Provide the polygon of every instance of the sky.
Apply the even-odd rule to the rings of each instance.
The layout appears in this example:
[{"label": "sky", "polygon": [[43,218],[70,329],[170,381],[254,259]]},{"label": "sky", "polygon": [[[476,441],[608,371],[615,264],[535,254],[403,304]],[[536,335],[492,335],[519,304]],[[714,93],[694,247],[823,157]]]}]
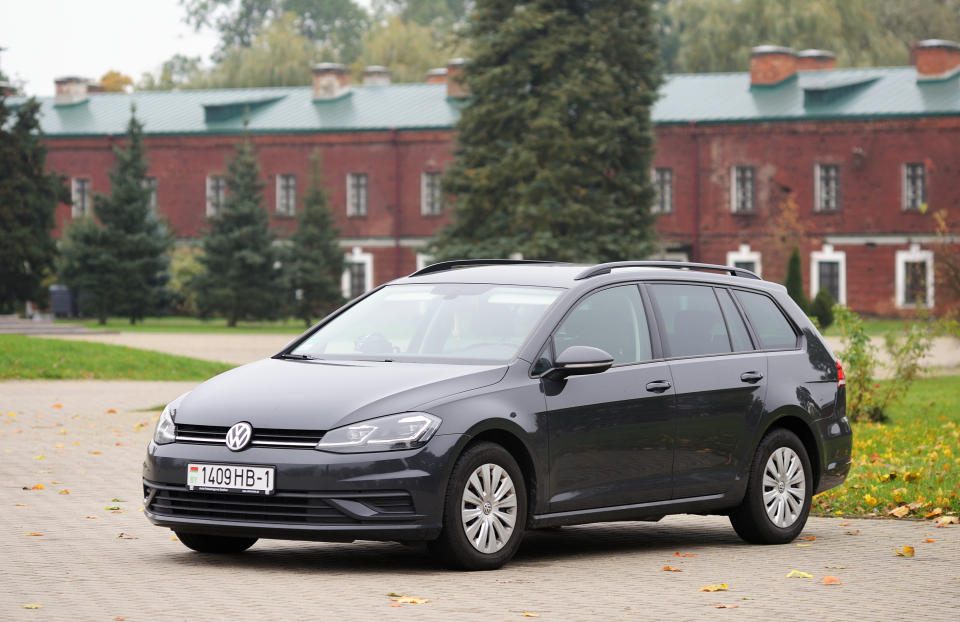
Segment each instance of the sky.
[{"label": "sky", "polygon": [[54,93],[54,78],[67,75],[77,75],[97,80],[109,70],[117,70],[138,81],[144,72],[155,72],[165,60],[177,53],[202,57],[207,62],[217,43],[217,34],[210,30],[197,33],[181,19],[186,13],[176,0],[0,0],[0,47],[8,48],[0,53],[0,69],[15,81],[25,81],[24,90],[29,95],[47,96]]}]

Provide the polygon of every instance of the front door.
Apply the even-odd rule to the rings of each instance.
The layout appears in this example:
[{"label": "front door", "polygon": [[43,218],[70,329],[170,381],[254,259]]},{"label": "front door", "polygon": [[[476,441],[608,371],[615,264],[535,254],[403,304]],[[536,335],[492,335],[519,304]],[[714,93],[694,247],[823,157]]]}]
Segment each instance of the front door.
[{"label": "front door", "polygon": [[648,319],[637,284],[628,284],[600,290],[583,299],[561,323],[553,337],[553,350],[557,355],[569,346],[582,345],[600,348],[614,357],[614,366],[601,374],[568,377],[562,381],[542,380],[548,411],[550,473],[550,512],[561,512],[623,505],[670,499],[671,492],[674,444],[674,393],[668,363],[653,360]]}]

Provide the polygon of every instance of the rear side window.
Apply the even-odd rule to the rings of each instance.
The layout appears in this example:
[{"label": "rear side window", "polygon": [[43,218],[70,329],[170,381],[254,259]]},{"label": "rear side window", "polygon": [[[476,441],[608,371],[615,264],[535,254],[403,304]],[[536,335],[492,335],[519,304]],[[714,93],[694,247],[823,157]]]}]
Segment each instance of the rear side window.
[{"label": "rear side window", "polygon": [[717,289],[716,292],[729,330],[734,351],[749,351],[754,349],[747,329],[743,319],[738,310],[727,289]]},{"label": "rear side window", "polygon": [[781,349],[792,348],[796,346],[797,337],[792,326],[782,312],[770,298],[764,295],[737,290],[736,295],[743,307],[760,341],[760,346],[764,349]]},{"label": "rear side window", "polygon": [[730,341],[721,311],[713,288],[705,286],[670,284],[655,284],[649,286],[657,304],[664,327],[667,350],[670,356],[677,357],[730,353],[731,349]]},{"label": "rear side window", "polygon": [[614,287],[597,292],[581,301],[559,326],[554,338],[554,345],[557,356],[570,346],[589,346],[602,349],[612,356],[616,365],[650,360],[652,356],[650,336],[639,290],[636,285]]}]

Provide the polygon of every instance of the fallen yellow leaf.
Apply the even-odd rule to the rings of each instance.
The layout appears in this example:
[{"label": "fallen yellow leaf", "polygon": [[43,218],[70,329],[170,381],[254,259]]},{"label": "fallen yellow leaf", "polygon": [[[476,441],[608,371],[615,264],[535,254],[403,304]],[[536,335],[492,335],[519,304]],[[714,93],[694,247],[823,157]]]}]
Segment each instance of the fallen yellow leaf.
[{"label": "fallen yellow leaf", "polygon": [[59,409],[63,407],[62,404],[57,403],[52,405],[52,408]]},{"label": "fallen yellow leaf", "polygon": [[790,570],[786,577],[787,578],[812,578],[814,575],[807,573],[797,570]]},{"label": "fallen yellow leaf", "polygon": [[906,557],[914,557],[915,551],[913,547],[904,544],[902,550],[894,549],[897,556]]},{"label": "fallen yellow leaf", "polygon": [[69,489],[63,489],[58,492],[59,495],[69,495],[70,493]]},{"label": "fallen yellow leaf", "polygon": [[87,452],[94,455],[100,455],[101,453],[100,451],[94,450],[94,451]]},{"label": "fallen yellow leaf", "polygon": [[520,617],[535,618],[539,618],[540,616],[539,614],[530,612],[523,612]]},{"label": "fallen yellow leaf", "polygon": [[715,603],[714,608],[723,609],[728,609],[739,608],[739,605],[725,604],[716,604]]},{"label": "fallen yellow leaf", "polygon": [[23,535],[27,536],[43,536],[43,533],[37,532],[31,532]]},{"label": "fallen yellow leaf", "polygon": [[115,409],[111,408],[106,411],[107,414],[116,414],[118,411]]},{"label": "fallen yellow leaf", "polygon": [[394,599],[394,602],[401,604],[423,604],[429,602],[429,599],[425,599],[411,596],[404,596],[398,599]]},{"label": "fallen yellow leaf", "polygon": [[664,571],[675,572],[682,572],[682,569],[681,569],[674,567],[667,565],[669,566],[664,566],[662,570]]},{"label": "fallen yellow leaf", "polygon": [[47,456],[41,455],[34,457],[35,460],[45,460]]},{"label": "fallen yellow leaf", "polygon": [[838,578],[830,575],[825,575],[821,580],[821,582],[827,585],[841,585],[842,581]]},{"label": "fallen yellow leaf", "polygon": [[906,506],[899,506],[887,512],[888,516],[889,514],[898,518],[902,518],[910,513],[910,508]]},{"label": "fallen yellow leaf", "polygon": [[676,552],[675,551],[674,556],[679,557],[694,557],[697,555],[693,554],[681,554],[680,552]]},{"label": "fallen yellow leaf", "polygon": [[936,517],[942,515],[943,512],[942,508],[939,507],[924,515],[924,519],[928,519]]},{"label": "fallen yellow leaf", "polygon": [[709,585],[699,588],[699,591],[704,592],[711,592],[728,591],[728,584],[724,583],[719,584],[713,584]]},{"label": "fallen yellow leaf", "polygon": [[923,540],[926,543],[933,543],[936,541],[935,539],[927,538]]},{"label": "fallen yellow leaf", "polygon": [[818,537],[816,536],[808,536],[801,539],[803,541],[813,541],[817,540]]},{"label": "fallen yellow leaf", "polygon": [[38,604],[30,603],[31,604],[26,604],[22,605],[22,608],[27,609],[38,609],[42,608],[42,605]]},{"label": "fallen yellow leaf", "polygon": [[809,547],[812,545],[808,544],[803,544],[799,543],[795,545],[798,547]]},{"label": "fallen yellow leaf", "polygon": [[30,489],[33,490],[42,490],[44,489],[44,485],[42,484],[36,484]]},{"label": "fallen yellow leaf", "polygon": [[865,494],[863,498],[866,504],[871,507],[874,506],[878,503],[878,499],[874,497],[869,494]]},{"label": "fallen yellow leaf", "polygon": [[917,472],[910,471],[906,473],[903,477],[905,481],[909,482],[918,481],[921,479],[921,475]]},{"label": "fallen yellow leaf", "polygon": [[844,527],[852,525],[852,521],[843,521],[845,522],[841,522],[839,526]]},{"label": "fallen yellow leaf", "polygon": [[943,527],[952,524],[960,524],[960,519],[956,516],[942,516],[935,519],[936,527]]},{"label": "fallen yellow leaf", "polygon": [[845,534],[848,535],[858,535],[860,534],[860,530],[858,529],[854,530],[849,530],[845,531]]}]

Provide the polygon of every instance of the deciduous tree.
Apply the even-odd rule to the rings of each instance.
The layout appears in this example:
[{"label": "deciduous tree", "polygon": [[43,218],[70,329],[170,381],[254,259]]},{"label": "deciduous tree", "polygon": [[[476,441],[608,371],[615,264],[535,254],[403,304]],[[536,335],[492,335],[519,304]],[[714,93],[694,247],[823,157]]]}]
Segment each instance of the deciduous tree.
[{"label": "deciduous tree", "polygon": [[457,158],[444,179],[444,191],[454,197],[453,221],[433,240],[432,253],[439,259],[459,257],[505,257],[518,252],[531,259],[551,259],[589,262],[643,257],[651,251],[654,218],[649,210],[654,197],[649,173],[653,151],[650,112],[660,81],[650,5],[646,0],[611,0],[603,2],[480,0],[467,32],[474,57],[464,72],[471,94],[458,125]]}]

